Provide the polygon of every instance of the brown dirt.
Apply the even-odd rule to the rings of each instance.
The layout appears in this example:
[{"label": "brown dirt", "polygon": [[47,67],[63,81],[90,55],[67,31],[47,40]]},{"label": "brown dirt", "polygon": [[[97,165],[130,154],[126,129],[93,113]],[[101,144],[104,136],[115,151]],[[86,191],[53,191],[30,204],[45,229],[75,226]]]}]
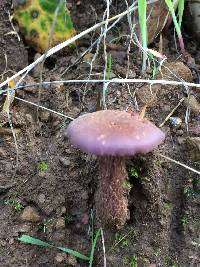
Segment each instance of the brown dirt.
[{"label": "brown dirt", "polygon": [[[98,165],[95,157],[86,155],[70,145],[63,133],[70,120],[46,111],[39,111],[38,122],[36,108],[15,99],[11,111],[13,125],[18,131],[17,138],[19,162],[16,171],[16,149],[12,134],[8,134],[9,124],[5,124],[0,133],[0,267],[18,267],[88,266],[88,264],[78,260],[70,263],[70,258],[53,250],[44,249],[20,243],[17,239],[23,233],[63,246],[68,247],[89,255],[91,247],[90,238],[88,234],[90,219],[94,205],[94,196],[98,183]],[[200,188],[198,175],[160,157],[159,153],[168,155],[172,158],[198,169],[200,164],[191,159],[192,148],[187,145],[187,137],[199,137],[199,117],[191,111],[189,123],[189,133],[187,134],[185,121],[186,107],[183,102],[172,116],[182,119],[180,127],[174,127],[167,121],[162,128],[167,135],[165,142],[154,152],[146,156],[140,156],[127,160],[127,166],[131,187],[129,198],[130,219],[123,229],[117,231],[104,229],[105,244],[108,267],[137,266],[130,263],[137,259],[138,266],[151,267],[157,266],[166,267],[178,266],[183,267],[200,266],[199,240],[200,232]],[[158,86],[152,91],[155,97],[148,99],[149,92],[144,94],[143,89],[147,91],[148,87],[138,84],[130,85],[128,89],[125,85],[110,85],[106,100],[108,108],[136,110],[135,99],[133,95],[136,89],[137,103],[140,111],[146,102],[151,103],[147,109],[146,116],[159,125],[185,95],[184,88],[172,86]],[[98,91],[102,88],[101,84],[84,86],[67,84],[60,86],[51,85],[41,90],[41,105],[75,118],[86,112],[93,112],[96,108]],[[4,71],[5,65],[2,46],[6,49],[8,56],[8,68],[17,71],[27,65],[27,50],[20,41],[20,45],[15,35],[4,35],[11,30],[7,12],[10,8],[10,2],[5,0],[0,2],[1,26],[2,31],[0,36],[1,54],[0,74]],[[90,46],[91,38],[96,38],[99,33],[86,35],[79,43],[77,50],[53,56],[45,65],[44,80],[61,80],[61,73],[75,61],[80,53]],[[73,1],[68,1],[76,28],[81,31],[95,24],[92,1],[81,1],[79,6]],[[182,78],[195,80],[196,72],[192,72],[182,63],[174,64],[174,60],[179,54],[174,50],[173,31],[165,36],[163,49],[172,63],[170,69]],[[111,77],[125,77],[127,65],[126,51],[121,47],[128,47],[122,38],[115,48],[108,51],[112,56]],[[89,66],[84,59],[77,64],[73,65],[62,78],[67,79],[88,78]],[[15,210],[16,204],[12,204],[13,200],[34,208],[40,216],[40,222],[23,221],[22,210]],[[140,77],[141,63],[137,48],[130,51],[130,77]],[[17,90],[17,95],[29,101],[37,103],[38,99],[37,88]],[[102,243],[99,241],[95,254],[95,266],[103,266]],[[102,48],[100,54],[94,64],[94,73],[102,73],[103,67]],[[100,3],[94,6],[99,20],[105,7]],[[128,32],[126,20],[119,23],[120,32]],[[26,83],[39,81],[36,73],[31,73]],[[113,30],[108,35],[108,40],[112,40],[119,32]],[[114,12],[122,8],[119,0],[114,6]],[[41,162],[46,163],[47,171],[41,171]],[[4,98],[0,97],[0,108],[2,108]],[[195,47],[188,44],[189,51]],[[198,91],[193,91],[198,100]],[[65,219],[65,227],[61,222]],[[96,74],[95,78],[102,77]]]},{"label": "brown dirt", "polygon": [[0,67],[1,79],[5,80],[5,77],[10,76],[15,72],[19,71],[20,70],[27,65],[28,61],[28,54],[25,48],[24,47],[22,40],[19,41],[16,34],[13,29],[10,22],[9,17],[9,11],[11,15],[11,1],[5,0],[1,0],[0,5],[0,13],[1,17],[0,26],[0,48],[1,46],[0,53],[0,63],[1,61]]}]

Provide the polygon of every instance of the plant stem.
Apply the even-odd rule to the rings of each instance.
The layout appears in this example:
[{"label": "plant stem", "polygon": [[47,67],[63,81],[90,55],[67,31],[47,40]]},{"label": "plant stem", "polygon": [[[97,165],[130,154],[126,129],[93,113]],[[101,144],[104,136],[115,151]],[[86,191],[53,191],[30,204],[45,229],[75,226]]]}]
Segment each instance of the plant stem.
[{"label": "plant stem", "polygon": [[100,183],[95,199],[96,206],[97,220],[101,225],[105,225],[114,226],[118,228],[124,225],[128,217],[128,211],[127,206],[128,202],[126,196],[125,198],[124,182],[127,177],[127,174],[125,164],[125,158],[117,156],[103,156],[99,158]]}]

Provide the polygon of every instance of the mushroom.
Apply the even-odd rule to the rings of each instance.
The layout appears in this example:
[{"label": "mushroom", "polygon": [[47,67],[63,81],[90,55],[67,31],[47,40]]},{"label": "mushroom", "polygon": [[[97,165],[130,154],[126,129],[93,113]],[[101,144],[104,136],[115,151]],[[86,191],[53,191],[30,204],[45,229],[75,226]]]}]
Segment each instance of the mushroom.
[{"label": "mushroom", "polygon": [[125,111],[111,110],[104,110],[82,115],[70,123],[66,131],[66,134],[69,138],[72,144],[80,148],[84,152],[97,155],[99,162],[99,173],[100,177],[99,186],[95,196],[95,202],[97,221],[101,223],[101,225],[109,225],[119,228],[123,226],[128,218],[128,201],[125,193],[124,184],[127,174],[125,163],[125,156],[133,156],[137,154],[145,154],[151,151],[159,145],[165,138],[165,134],[152,123],[145,118],[141,118],[139,114],[135,113],[130,113]]}]

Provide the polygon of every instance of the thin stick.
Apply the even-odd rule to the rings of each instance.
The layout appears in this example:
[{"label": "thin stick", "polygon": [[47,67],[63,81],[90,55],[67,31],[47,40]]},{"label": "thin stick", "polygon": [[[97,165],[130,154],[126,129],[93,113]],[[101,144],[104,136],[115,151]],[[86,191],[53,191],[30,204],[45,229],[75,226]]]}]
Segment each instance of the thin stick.
[{"label": "thin stick", "polygon": [[[115,20],[126,15],[130,12],[132,12],[137,9],[137,5],[136,7],[133,7],[115,16],[110,18],[107,20],[96,24],[88,29],[85,30],[71,38],[59,44],[52,48],[47,52],[46,57],[46,58],[57,52],[67,46],[79,39],[85,35],[95,30],[108,22],[114,21]],[[0,88],[5,85],[9,83],[8,82],[16,78],[22,74],[26,72],[30,72],[35,66],[44,60],[45,56],[45,55],[43,55],[40,57],[35,61],[31,64],[26,67],[0,84]],[[157,0],[152,0],[147,3],[148,4],[150,4],[159,1]]]},{"label": "thin stick", "polygon": [[[110,83],[108,84],[115,83],[121,84],[126,83],[142,83],[154,85],[154,84],[169,85],[182,86],[195,87],[199,89],[200,89],[200,84],[195,83],[191,83],[183,81],[179,81],[161,80],[156,80],[136,79],[125,79],[113,78],[115,79],[107,80],[102,79],[100,80],[93,80],[95,79],[89,80],[62,80],[47,82],[42,82],[42,85],[61,84],[61,83],[65,84],[72,83]],[[12,90],[14,90],[31,87],[36,86],[41,86],[41,83],[32,83],[34,84],[25,85],[12,88]],[[4,89],[0,90],[0,95],[9,91],[11,90],[9,89]]]},{"label": "thin stick", "polygon": [[23,99],[18,97],[15,97],[15,99],[16,99],[23,102],[34,106],[38,108],[40,108],[46,110],[50,112],[66,118],[72,120],[73,120],[75,119],[71,117],[61,113],[45,107],[29,101]]},{"label": "thin stick", "polygon": [[106,259],[106,254],[105,245],[105,241],[103,231],[102,227],[101,229],[100,227],[101,233],[102,245],[103,249],[104,263],[103,267],[106,267],[107,264]]},{"label": "thin stick", "polygon": [[8,120],[9,125],[12,132],[13,137],[16,151],[16,163],[14,172],[12,176],[12,181],[14,180],[16,173],[18,169],[19,163],[19,153],[17,140],[16,136],[12,122],[9,112],[7,112]]},{"label": "thin stick", "polygon": [[158,126],[161,127],[169,120],[169,119],[181,104],[184,100],[186,98],[182,98],[179,102],[172,110],[167,116],[163,122]]},{"label": "thin stick", "polygon": [[160,154],[158,155],[161,156],[161,157],[166,159],[183,167],[191,171],[200,175],[200,171],[197,170],[184,164],[180,162],[170,158],[170,157]]},{"label": "thin stick", "polygon": [[[58,13],[60,10],[61,5],[64,3],[63,0],[60,0],[58,5],[55,11],[52,24],[51,27],[49,36],[48,41],[48,46],[44,54],[43,59],[41,63],[40,70],[40,76],[39,74],[40,80],[40,84],[42,84],[43,80],[43,75],[44,65],[48,51],[51,46],[52,41],[54,32],[55,31],[55,27],[58,15]],[[41,96],[41,86],[39,86],[38,95],[38,99],[37,116],[37,122],[38,120],[38,112]]]}]

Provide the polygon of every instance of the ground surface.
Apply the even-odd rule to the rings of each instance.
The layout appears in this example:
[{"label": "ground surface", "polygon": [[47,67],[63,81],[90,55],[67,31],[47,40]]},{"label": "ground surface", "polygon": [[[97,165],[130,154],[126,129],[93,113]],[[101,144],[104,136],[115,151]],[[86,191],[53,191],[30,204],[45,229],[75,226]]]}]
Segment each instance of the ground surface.
[{"label": "ground surface", "polygon": [[[98,164],[95,157],[86,155],[70,145],[63,133],[70,120],[46,111],[37,111],[35,107],[15,100],[11,108],[12,122],[17,132],[18,157],[19,161],[16,170],[16,148],[10,127],[5,118],[1,118],[0,141],[0,266],[5,267],[40,267],[89,266],[84,261],[80,261],[57,251],[44,249],[20,243],[17,239],[23,233],[57,244],[68,247],[89,255],[91,248],[89,232],[94,201],[94,196],[98,183]],[[161,127],[167,136],[164,144],[152,154],[127,159],[127,166],[131,187],[129,198],[130,219],[121,230],[104,229],[105,244],[108,267],[139,266],[175,266],[185,267],[200,266],[200,187],[198,175],[162,158],[159,154],[164,154],[194,168],[199,169],[199,148],[197,142],[199,136],[200,118],[196,110],[192,105],[188,125],[190,130],[186,131],[185,115],[188,103],[183,101],[172,116],[181,119],[182,123],[176,127],[168,121]],[[148,86],[137,84],[128,86],[122,85],[110,85],[106,99],[107,108],[135,111],[148,104],[146,116],[160,126],[166,117],[186,94],[184,88],[172,86],[152,86],[152,95]],[[42,89],[40,104],[74,118],[86,112],[93,112],[96,108],[98,91],[102,88],[102,84],[90,85],[71,84],[73,85],[53,85]],[[73,64],[98,36],[98,32],[89,34],[79,41],[77,51],[61,52],[48,60],[44,69],[44,80],[49,81],[63,79],[87,79],[90,69],[88,62],[95,53],[96,48],[76,64]],[[0,3],[1,26],[0,41],[0,70],[2,81],[8,76],[30,63],[34,56],[34,52],[24,46],[23,42],[18,40],[16,35],[4,35],[12,30],[8,16],[11,2],[5,0]],[[111,77],[127,77],[127,40],[120,35],[130,34],[125,19],[107,35],[108,42],[116,44],[107,48],[112,57]],[[80,32],[101,20],[105,6],[100,3],[94,5],[93,1],[70,1],[69,5],[76,29]],[[185,65],[175,48],[172,31],[163,37],[163,50],[171,63],[167,66],[177,77],[190,82],[196,81],[196,72]],[[140,77],[141,61],[137,48],[131,48],[129,78]],[[199,55],[198,45],[187,35],[186,45],[191,55],[191,60],[198,71]],[[103,68],[103,48],[101,47],[93,67],[92,78],[98,79],[102,78]],[[17,96],[36,103],[38,99],[38,88],[29,88],[17,91]],[[99,241],[95,254],[95,266],[103,266],[102,245]],[[26,83],[37,82],[40,73],[36,70],[25,79]],[[113,4],[112,13],[125,9],[119,1]],[[34,209],[32,215],[23,214],[27,207]],[[163,76],[169,79],[170,73],[163,69]],[[0,104],[1,110],[5,99],[0,95]],[[195,88],[192,92],[198,101],[198,92]],[[5,62],[5,52],[8,59],[7,69]],[[156,49],[158,41],[152,45]],[[4,72],[11,69],[11,74]],[[117,37],[116,41],[111,41]]]}]

